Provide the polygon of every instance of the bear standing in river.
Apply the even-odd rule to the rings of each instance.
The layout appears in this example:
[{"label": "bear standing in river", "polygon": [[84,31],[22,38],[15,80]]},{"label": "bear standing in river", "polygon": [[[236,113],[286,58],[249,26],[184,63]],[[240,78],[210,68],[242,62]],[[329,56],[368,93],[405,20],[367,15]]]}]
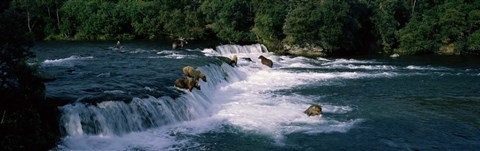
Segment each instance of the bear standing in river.
[{"label": "bear standing in river", "polygon": [[233,63],[236,67],[237,65],[238,59],[236,55],[233,55],[232,60],[232,65]]},{"label": "bear standing in river", "polygon": [[231,58],[233,59],[231,59],[227,57],[221,56],[219,56],[216,58],[228,64],[233,67],[237,66],[238,59],[236,55],[235,55]]},{"label": "bear standing in river", "polygon": [[205,83],[206,81],[207,80],[205,75],[200,71],[196,70],[192,67],[191,66],[187,66],[183,68],[183,74],[194,79],[194,80],[198,80],[199,78],[203,80]]},{"label": "bear standing in river", "polygon": [[273,64],[273,62],[269,59],[265,57],[262,55],[260,56],[259,57],[260,61],[261,59],[261,63],[271,68],[272,68]]},{"label": "bear standing in river", "polygon": [[180,78],[175,81],[175,85],[177,88],[188,89],[190,91],[192,91],[193,88],[196,88],[200,90],[200,86],[198,82],[192,78],[186,78],[188,79],[182,78]]}]

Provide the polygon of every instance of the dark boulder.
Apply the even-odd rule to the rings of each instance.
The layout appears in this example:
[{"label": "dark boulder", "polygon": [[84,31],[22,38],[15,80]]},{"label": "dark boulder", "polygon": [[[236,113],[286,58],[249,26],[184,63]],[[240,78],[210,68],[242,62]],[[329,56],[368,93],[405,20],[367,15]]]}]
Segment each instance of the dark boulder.
[{"label": "dark boulder", "polygon": [[245,57],[244,58],[240,58],[242,59],[249,62],[253,62],[251,58]]},{"label": "dark boulder", "polygon": [[309,108],[304,111],[304,113],[308,115],[309,116],[314,116],[321,115],[322,113],[322,109],[320,105],[311,105]]}]

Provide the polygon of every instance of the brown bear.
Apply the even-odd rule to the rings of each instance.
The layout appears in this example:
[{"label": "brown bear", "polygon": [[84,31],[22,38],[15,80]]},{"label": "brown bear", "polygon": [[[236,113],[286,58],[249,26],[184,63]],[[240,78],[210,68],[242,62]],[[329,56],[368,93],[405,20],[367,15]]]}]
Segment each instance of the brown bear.
[{"label": "brown bear", "polygon": [[235,54],[232,58],[232,60],[231,64],[237,65],[238,59],[236,55]]},{"label": "brown bear", "polygon": [[206,81],[207,80],[205,75],[200,71],[196,70],[192,67],[191,66],[187,66],[183,68],[183,74],[187,75],[186,76],[194,78],[196,80],[198,80],[200,77],[205,83]]},{"label": "brown bear", "polygon": [[198,82],[197,82],[192,78],[186,78],[188,79],[182,78],[180,78],[175,81],[175,85],[177,88],[188,89],[190,91],[192,91],[193,88],[196,88],[200,90],[200,86]]},{"label": "brown bear", "polygon": [[271,68],[272,68],[273,64],[273,62],[269,59],[265,57],[262,55],[258,57],[260,58],[258,59],[261,59],[261,63]]},{"label": "brown bear", "polygon": [[309,116],[314,116],[321,115],[322,113],[322,109],[320,105],[311,105],[308,109],[303,112]]}]

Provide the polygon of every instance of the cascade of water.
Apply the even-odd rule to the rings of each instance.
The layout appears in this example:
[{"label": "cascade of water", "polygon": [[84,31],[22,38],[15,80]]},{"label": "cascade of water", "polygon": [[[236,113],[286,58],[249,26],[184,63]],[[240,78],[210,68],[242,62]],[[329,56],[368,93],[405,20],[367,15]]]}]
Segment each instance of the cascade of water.
[{"label": "cascade of water", "polygon": [[[168,147],[177,146],[177,142],[189,142],[192,136],[198,136],[218,130],[223,133],[223,126],[233,126],[251,132],[259,132],[271,136],[277,142],[281,142],[286,134],[299,133],[319,133],[346,132],[358,123],[362,122],[362,119],[355,119],[338,120],[333,117],[322,118],[306,116],[303,111],[312,104],[317,104],[320,96],[307,96],[296,94],[284,93],[284,90],[301,89],[314,85],[328,85],[340,79],[346,79],[376,76],[384,76],[376,74],[338,71],[328,72],[314,72],[307,70],[283,70],[282,67],[293,68],[315,68],[319,66],[309,63],[326,63],[322,61],[301,57],[276,56],[265,51],[264,45],[258,45],[244,46],[229,45],[219,46],[215,49],[204,49],[204,53],[211,56],[238,57],[238,65],[233,67],[225,63],[219,65],[214,63],[196,68],[205,74],[208,82],[200,80],[201,90],[194,89],[192,92],[188,92],[175,99],[168,97],[135,98],[129,103],[114,101],[101,102],[96,105],[78,103],[61,107],[63,114],[61,120],[65,135],[78,137],[66,137],[62,144],[66,149],[79,150],[129,150],[133,147],[141,149],[148,148],[154,150],[167,150]],[[351,107],[328,104],[322,104],[323,112],[329,114],[346,114],[355,109]],[[270,58],[275,64],[274,68],[265,67],[257,58],[261,55]]]},{"label": "cascade of water", "polygon": [[74,136],[81,135],[120,135],[134,131],[142,131],[148,128],[156,127],[181,121],[185,121],[209,115],[208,109],[211,104],[211,92],[215,90],[218,84],[240,79],[239,74],[229,65],[224,64],[220,66],[213,65],[206,66],[198,68],[208,77],[208,83],[201,81],[201,90],[194,89],[191,93],[187,93],[175,99],[168,97],[164,97],[156,98],[152,97],[146,98],[134,98],[131,102],[127,103],[120,101],[107,101],[99,103],[96,105],[76,103],[60,107],[61,112],[60,123],[64,135]]},{"label": "cascade of water", "polygon": [[247,54],[253,54],[251,53],[258,54],[268,52],[266,47],[264,45],[260,44],[255,44],[251,45],[247,45],[243,46],[239,45],[225,45],[217,46],[215,52],[219,55],[226,56],[230,54],[240,54],[238,53]]},{"label": "cascade of water", "polygon": [[[215,91],[221,83],[229,83],[245,79],[244,74],[232,67],[224,63],[220,66],[213,64],[197,68],[207,76],[208,82],[204,82],[200,80],[201,90],[194,89],[191,93],[188,92],[175,99],[168,97],[163,97],[157,98],[153,97],[145,98],[134,98],[131,102],[127,103],[120,101],[107,101],[99,103],[95,105],[91,104],[77,103],[63,106],[59,108],[61,112],[60,125],[64,134],[69,136],[88,135],[120,135],[135,131],[142,131],[149,128],[162,126],[168,124],[195,119],[201,117],[209,116],[209,108],[212,104],[213,91]],[[215,53],[221,55],[225,55],[239,53],[262,53],[267,52],[266,47],[260,44],[246,46],[230,45],[217,46]]]}]

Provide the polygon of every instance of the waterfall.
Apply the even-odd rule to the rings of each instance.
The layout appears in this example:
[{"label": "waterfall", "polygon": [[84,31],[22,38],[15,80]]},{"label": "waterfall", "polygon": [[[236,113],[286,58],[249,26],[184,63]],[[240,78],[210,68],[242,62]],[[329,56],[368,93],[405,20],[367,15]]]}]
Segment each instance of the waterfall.
[{"label": "waterfall", "polygon": [[61,125],[67,135],[99,134],[102,135],[119,135],[127,132],[143,130],[147,128],[161,125],[191,118],[187,110],[171,110],[173,105],[180,109],[185,109],[187,103],[173,100],[169,97],[159,98],[158,99],[151,97],[150,98],[144,99],[135,98],[128,104],[121,101],[108,101],[100,103],[96,106],[79,103],[68,105],[61,108],[63,115],[60,120]]},{"label": "waterfall", "polygon": [[59,108],[61,112],[60,123],[61,130],[64,135],[72,136],[85,135],[121,135],[129,132],[138,131],[142,131],[149,128],[156,127],[177,122],[190,120],[202,117],[208,116],[208,109],[211,104],[211,92],[214,91],[219,83],[224,83],[229,81],[241,79],[233,68],[225,63],[220,66],[214,65],[210,65],[197,68],[201,71],[208,77],[208,82],[199,81],[202,87],[201,90],[194,89],[191,93],[189,92],[180,96],[179,98],[173,99],[169,97],[163,97],[157,98],[153,97],[145,98],[134,98],[131,102],[127,103],[120,101],[107,101],[99,103],[96,105],[80,103],[76,103],[63,106]]},{"label": "waterfall", "polygon": [[[135,98],[131,101],[127,103],[122,101],[106,101],[96,104],[85,104],[80,102],[58,107],[61,112],[60,122],[61,132],[67,136],[94,135],[102,135],[106,136],[113,135],[121,135],[131,132],[140,131],[169,124],[210,116],[209,107],[216,102],[212,102],[213,94],[223,82],[225,84],[245,79],[245,74],[224,63],[220,66],[213,64],[196,68],[206,75],[208,82],[200,81],[201,90],[194,89],[192,92],[188,92],[175,99],[166,96],[158,98],[153,97],[145,98]],[[242,53],[246,54],[250,53],[254,54],[267,52],[266,47],[260,44],[246,46],[230,45],[217,46],[215,53],[218,55],[225,55]]]},{"label": "waterfall", "polygon": [[267,48],[264,45],[260,44],[255,44],[251,45],[244,45],[246,46],[238,45],[225,45],[217,46],[215,51],[213,53],[217,55],[226,56],[230,55],[231,54],[257,54],[264,53],[268,52]]}]

